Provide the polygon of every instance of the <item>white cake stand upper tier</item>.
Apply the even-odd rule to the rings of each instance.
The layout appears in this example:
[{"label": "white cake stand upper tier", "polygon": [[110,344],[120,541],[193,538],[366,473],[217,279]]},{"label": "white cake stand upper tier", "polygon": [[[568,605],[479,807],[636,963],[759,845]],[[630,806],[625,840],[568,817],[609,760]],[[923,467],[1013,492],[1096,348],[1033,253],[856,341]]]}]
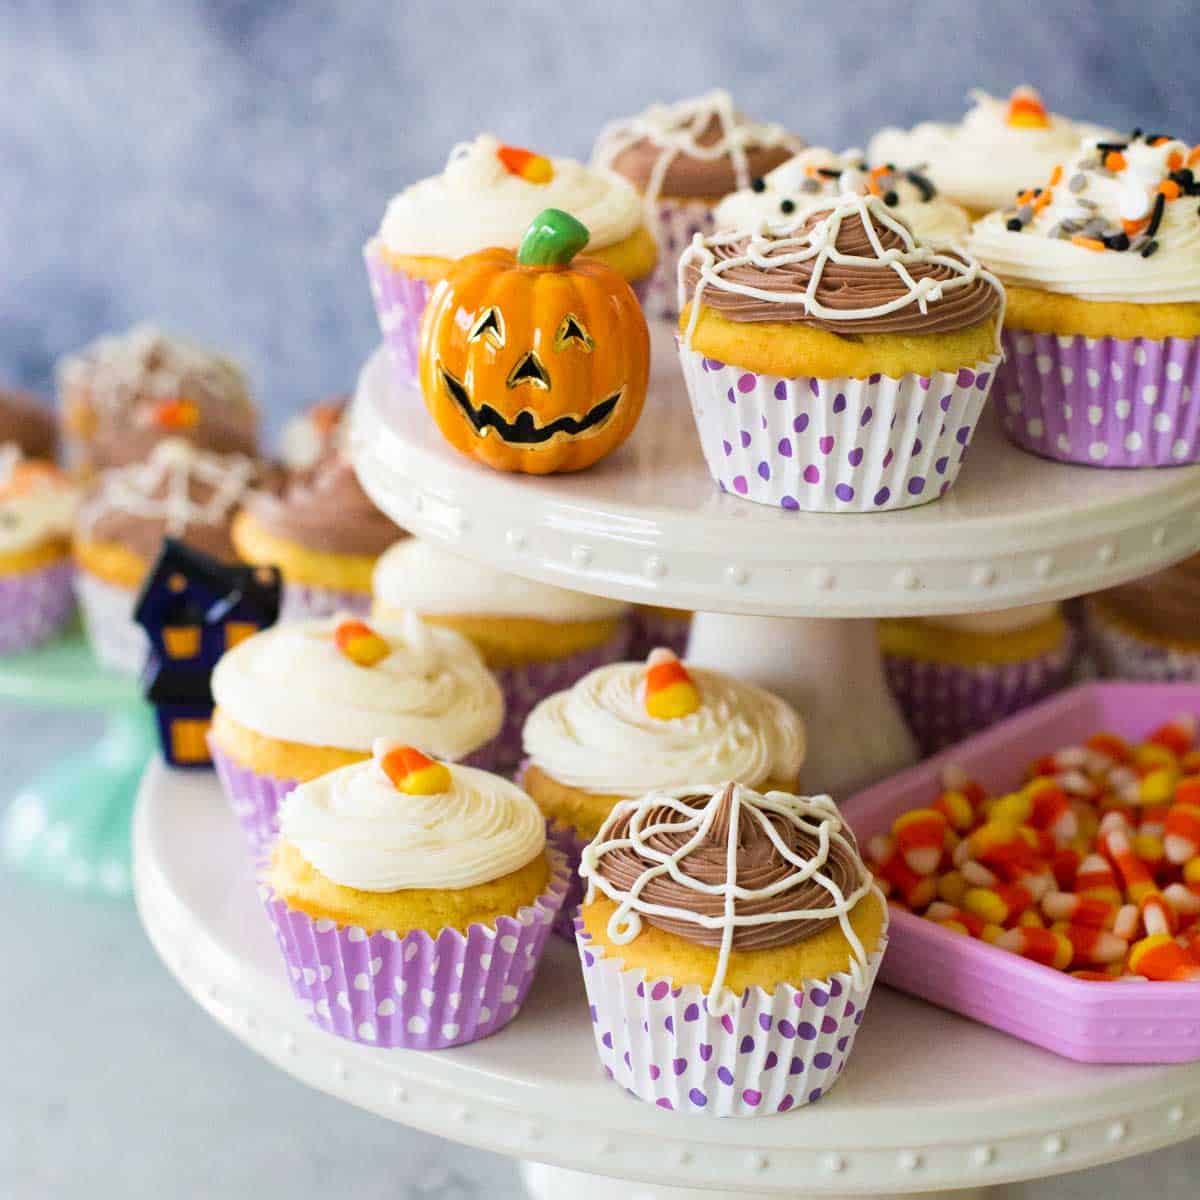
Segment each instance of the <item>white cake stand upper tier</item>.
[{"label": "white cake stand upper tier", "polygon": [[360,374],[352,428],[354,461],[361,480],[375,502],[405,528],[495,566],[578,590],[641,602],[712,612],[799,617],[874,617],[978,611],[1068,597],[1143,575],[1200,549],[1200,467],[1124,471],[1065,466],[1024,453],[1007,442],[993,416],[982,422],[959,480],[945,498],[919,508],[882,514],[824,515],[788,512],[721,494],[707,472],[698,443],[669,325],[652,327],[653,368],[645,412],[631,441],[599,465],[577,475],[534,477],[496,472],[468,460],[443,441],[416,388],[395,383],[385,349],[378,350]]}]

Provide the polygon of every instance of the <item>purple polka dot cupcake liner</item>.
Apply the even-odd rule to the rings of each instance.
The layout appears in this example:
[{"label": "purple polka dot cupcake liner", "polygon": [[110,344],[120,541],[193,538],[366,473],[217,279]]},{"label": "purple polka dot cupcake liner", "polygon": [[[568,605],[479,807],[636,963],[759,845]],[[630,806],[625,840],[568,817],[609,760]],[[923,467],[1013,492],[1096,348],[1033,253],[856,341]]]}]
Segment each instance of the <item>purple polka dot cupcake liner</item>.
[{"label": "purple polka dot cupcake liner", "polygon": [[655,648],[666,647],[682,659],[686,656],[692,620],[691,614],[681,614],[651,606],[637,605],[633,613],[633,635],[629,651],[630,661],[642,661]]},{"label": "purple polka dot cupcake liner", "polygon": [[1084,620],[1088,646],[1101,676],[1114,679],[1147,682],[1200,682],[1200,634],[1195,647],[1145,637],[1109,616],[1094,601],[1085,601]]},{"label": "purple polka dot cupcake liner", "polygon": [[620,961],[606,956],[577,921],[577,939],[598,1056],[606,1074],[641,1100],[665,1109],[717,1117],[748,1117],[783,1113],[818,1100],[836,1083],[850,1054],[886,944],[886,924],[880,947],[869,957],[865,987],[857,988],[848,972],[798,986],[780,985],[770,994],[756,987],[735,998],[728,1013],[710,1012],[704,987],[672,987],[668,981],[648,979],[642,970],[626,970]]},{"label": "purple polka dot cupcake liner", "polygon": [[364,255],[373,299],[379,324],[396,379],[402,386],[409,387],[416,383],[419,367],[419,341],[421,320],[432,289],[427,282],[395,268],[388,263],[377,240],[373,239],[365,248]]},{"label": "purple polka dot cupcake liner", "polygon": [[1004,330],[1006,361],[998,372],[997,395],[1004,428],[1011,441],[1032,453],[1058,461],[1111,468],[1159,467],[1200,462],[1200,338],[1097,338]]},{"label": "purple polka dot cupcake liner", "polygon": [[371,593],[330,588],[285,581],[281,604],[280,621],[287,621],[320,618],[346,613],[361,617],[369,616],[372,604]]},{"label": "purple polka dot cupcake liner", "polygon": [[782,377],[757,373],[704,356],[680,343],[680,355],[701,445],[711,475],[723,491],[754,502],[795,510],[854,513],[890,511],[928,503],[945,494],[956,480],[989,393],[999,355],[957,371],[924,376],[849,378]]},{"label": "purple polka dot cupcake liner", "polygon": [[563,856],[570,876],[566,897],[562,908],[552,927],[556,935],[574,944],[576,937],[576,918],[578,909],[584,898],[584,884],[578,873],[583,850],[590,840],[581,836],[575,828],[562,825],[548,818],[546,824],[548,842],[556,847]]},{"label": "purple polka dot cupcake liner", "polygon": [[957,743],[1062,689],[1070,680],[1075,657],[1075,635],[1069,630],[1060,645],[1041,655],[1017,662],[998,664],[952,664],[931,662],[900,655],[884,655],[886,679],[922,752],[927,755]]},{"label": "purple polka dot cupcake liner", "polygon": [[313,918],[290,907],[265,884],[260,891],[285,961],[294,994],[310,1008],[311,1020],[321,1029],[353,1042],[375,1047],[435,1050],[477,1041],[498,1031],[516,1017],[536,973],[552,925],[566,894],[567,874],[560,854],[550,847],[551,881],[544,893],[513,916],[501,916],[494,925],[472,924],[465,932],[444,928],[436,937],[421,929],[402,935],[389,929],[368,934],[362,927]]},{"label": "purple polka dot cupcake liner", "polygon": [[14,654],[29,650],[53,637],[67,622],[74,606],[72,586],[73,568],[69,558],[40,568],[0,576],[0,654]]},{"label": "purple polka dot cupcake liner", "polygon": [[643,307],[648,317],[676,319],[679,315],[677,270],[679,257],[697,233],[707,236],[715,230],[714,209],[704,201],[660,198],[651,210],[654,218],[651,227],[657,241],[658,259],[654,271],[648,278]]}]

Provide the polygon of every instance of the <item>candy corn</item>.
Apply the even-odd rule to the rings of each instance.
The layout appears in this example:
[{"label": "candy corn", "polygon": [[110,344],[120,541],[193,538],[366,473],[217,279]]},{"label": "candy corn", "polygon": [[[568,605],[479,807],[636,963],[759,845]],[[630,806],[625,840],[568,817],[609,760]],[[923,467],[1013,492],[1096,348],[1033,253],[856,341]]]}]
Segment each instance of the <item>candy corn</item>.
[{"label": "candy corn", "polygon": [[430,758],[411,746],[382,743],[375,747],[375,756],[381,768],[397,790],[409,795],[437,795],[449,790],[452,782],[450,771],[444,764]]},{"label": "candy corn", "polygon": [[1129,957],[1129,966],[1132,971],[1153,980],[1182,982],[1200,980],[1200,964],[1195,961],[1185,948],[1181,946],[1168,934],[1152,934],[1133,944]]},{"label": "candy corn", "polygon": [[341,654],[356,665],[369,668],[376,665],[390,654],[391,649],[387,641],[363,621],[352,618],[341,618],[334,626],[334,644]]},{"label": "candy corn", "polygon": [[1177,802],[1168,809],[1164,823],[1163,846],[1167,860],[1175,865],[1184,864],[1200,855],[1200,803],[1186,802]]},{"label": "candy corn", "polygon": [[1062,970],[1068,968],[1075,951],[1070,941],[1063,933],[1054,930],[1020,927],[1004,931],[993,944],[1036,962]]},{"label": "candy corn", "polygon": [[932,808],[910,810],[896,819],[892,828],[896,843],[908,867],[919,875],[932,875],[937,869],[944,851],[948,823],[945,816]]},{"label": "candy corn", "polygon": [[667,720],[685,717],[697,711],[701,705],[701,697],[693,679],[679,659],[669,650],[660,648],[652,651],[648,657],[644,685],[644,702],[647,713],[656,719]]},{"label": "candy corn", "polygon": [[510,173],[530,183],[541,185],[551,182],[554,176],[554,168],[549,158],[524,148],[503,144],[496,149],[496,156]]},{"label": "candy corn", "polygon": [[1044,129],[1049,127],[1050,123],[1049,117],[1039,94],[1032,87],[1022,86],[1012,92],[1009,99],[1006,117],[1006,123],[1011,127]]},{"label": "candy corn", "polygon": [[1109,931],[1089,926],[1066,923],[1052,925],[1052,930],[1065,936],[1071,944],[1073,952],[1072,965],[1079,967],[1101,966],[1122,960],[1128,949],[1128,942]]},{"label": "candy corn", "polygon": [[154,405],[151,414],[153,423],[163,429],[178,431],[196,428],[201,414],[195,402],[181,398],[162,399]]}]

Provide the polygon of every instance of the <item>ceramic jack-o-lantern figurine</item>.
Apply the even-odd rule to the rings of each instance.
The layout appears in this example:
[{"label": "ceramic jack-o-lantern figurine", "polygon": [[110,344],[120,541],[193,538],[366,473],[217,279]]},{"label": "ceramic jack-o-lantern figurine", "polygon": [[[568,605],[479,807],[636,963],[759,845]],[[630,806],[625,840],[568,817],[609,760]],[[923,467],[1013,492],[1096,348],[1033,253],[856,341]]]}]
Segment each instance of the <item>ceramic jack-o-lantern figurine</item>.
[{"label": "ceramic jack-o-lantern figurine", "polygon": [[632,433],[644,405],[649,367],[648,326],[632,289],[613,269],[594,259],[576,256],[588,242],[588,229],[566,212],[547,208],[530,225],[517,252],[491,248],[462,258],[439,284],[424,314],[420,347],[421,384],[426,404],[446,439],[459,451],[496,469],[539,474],[583,470],[619,446]]}]

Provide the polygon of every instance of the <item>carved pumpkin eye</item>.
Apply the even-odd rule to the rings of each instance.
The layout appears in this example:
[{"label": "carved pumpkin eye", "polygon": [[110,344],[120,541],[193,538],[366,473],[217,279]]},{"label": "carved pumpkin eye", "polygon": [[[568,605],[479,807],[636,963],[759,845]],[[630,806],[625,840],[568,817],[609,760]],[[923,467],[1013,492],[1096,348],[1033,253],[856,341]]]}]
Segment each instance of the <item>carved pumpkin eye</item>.
[{"label": "carved pumpkin eye", "polygon": [[517,362],[508,375],[506,385],[508,389],[513,389],[523,384],[528,384],[541,390],[550,390],[550,377],[536,352],[529,349]]},{"label": "carved pumpkin eye", "polygon": [[560,324],[555,337],[554,344],[555,350],[560,352],[573,344],[586,353],[591,353],[594,345],[593,340],[584,327],[578,317],[571,313],[567,313]]},{"label": "carved pumpkin eye", "polygon": [[472,343],[485,338],[496,348],[501,348],[505,345],[506,335],[503,314],[497,306],[489,306],[480,313],[472,327],[468,336],[468,342]]}]

